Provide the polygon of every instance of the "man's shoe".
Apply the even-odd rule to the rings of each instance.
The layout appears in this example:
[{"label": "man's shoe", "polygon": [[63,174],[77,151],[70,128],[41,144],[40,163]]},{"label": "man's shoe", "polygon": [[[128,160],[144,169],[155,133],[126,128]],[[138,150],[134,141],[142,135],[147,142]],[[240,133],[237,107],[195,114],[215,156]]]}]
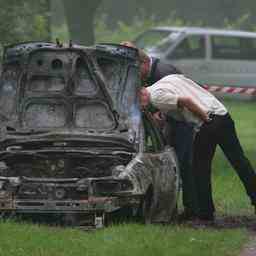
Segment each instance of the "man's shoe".
[{"label": "man's shoe", "polygon": [[215,218],[213,213],[211,214],[204,215],[200,214],[199,214],[198,218],[193,221],[192,225],[195,226],[199,227],[212,226],[215,224]]},{"label": "man's shoe", "polygon": [[214,221],[215,218],[214,213],[209,213],[205,214],[199,214],[198,216],[200,220],[209,221]]},{"label": "man's shoe", "polygon": [[199,219],[194,220],[190,222],[188,223],[190,223],[192,227],[198,228],[211,227],[215,225],[215,223],[214,219],[212,220],[208,220],[197,218]]}]

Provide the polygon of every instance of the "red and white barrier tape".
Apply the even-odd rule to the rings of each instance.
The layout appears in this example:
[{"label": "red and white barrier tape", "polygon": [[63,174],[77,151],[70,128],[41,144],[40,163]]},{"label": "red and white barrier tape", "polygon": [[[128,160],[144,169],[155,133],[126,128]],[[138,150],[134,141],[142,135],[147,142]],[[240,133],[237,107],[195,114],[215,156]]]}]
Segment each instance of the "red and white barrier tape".
[{"label": "red and white barrier tape", "polygon": [[243,87],[231,87],[215,86],[203,85],[203,89],[204,88],[209,91],[212,92],[228,93],[231,94],[243,94],[252,95],[256,95],[256,86],[255,88]]}]

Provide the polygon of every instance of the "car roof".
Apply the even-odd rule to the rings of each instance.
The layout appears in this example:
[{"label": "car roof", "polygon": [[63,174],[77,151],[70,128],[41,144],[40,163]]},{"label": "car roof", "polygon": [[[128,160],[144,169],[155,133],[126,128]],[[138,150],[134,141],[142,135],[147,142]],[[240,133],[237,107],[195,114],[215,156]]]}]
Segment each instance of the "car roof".
[{"label": "car roof", "polygon": [[153,27],[151,30],[169,31],[182,32],[189,34],[196,34],[215,35],[235,36],[248,37],[256,37],[256,33],[255,32],[236,30],[222,29],[210,28],[204,27],[206,28],[198,27],[174,27],[161,26],[157,27]]}]

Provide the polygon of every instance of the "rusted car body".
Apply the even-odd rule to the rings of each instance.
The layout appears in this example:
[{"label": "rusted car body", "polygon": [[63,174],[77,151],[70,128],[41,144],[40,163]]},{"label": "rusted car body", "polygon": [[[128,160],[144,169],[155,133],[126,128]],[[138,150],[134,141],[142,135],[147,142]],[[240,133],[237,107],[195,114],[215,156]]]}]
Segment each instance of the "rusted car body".
[{"label": "rusted car body", "polygon": [[140,216],[147,222],[169,222],[176,206],[179,187],[179,175],[176,157],[172,148],[165,146],[160,133],[147,113],[141,113],[137,100],[136,92],[140,84],[139,80],[137,51],[123,46],[115,45],[99,45],[94,47],[72,46],[65,47],[51,43],[35,42],[15,45],[7,47],[4,53],[0,89],[1,124],[0,145],[0,213],[5,214],[60,214],[72,219],[75,225],[100,227],[104,225],[106,215],[124,208],[131,209],[133,215]]}]

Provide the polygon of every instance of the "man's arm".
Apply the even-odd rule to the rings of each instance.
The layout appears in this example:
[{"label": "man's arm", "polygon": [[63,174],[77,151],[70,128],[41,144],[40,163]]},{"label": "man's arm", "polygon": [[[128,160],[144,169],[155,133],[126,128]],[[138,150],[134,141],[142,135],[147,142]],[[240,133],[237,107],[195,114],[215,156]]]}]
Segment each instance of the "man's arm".
[{"label": "man's arm", "polygon": [[179,97],[178,100],[178,107],[182,107],[181,108],[185,107],[189,110],[199,118],[205,122],[209,121],[209,118],[206,112],[199,106],[194,102],[192,98],[188,97]]}]

